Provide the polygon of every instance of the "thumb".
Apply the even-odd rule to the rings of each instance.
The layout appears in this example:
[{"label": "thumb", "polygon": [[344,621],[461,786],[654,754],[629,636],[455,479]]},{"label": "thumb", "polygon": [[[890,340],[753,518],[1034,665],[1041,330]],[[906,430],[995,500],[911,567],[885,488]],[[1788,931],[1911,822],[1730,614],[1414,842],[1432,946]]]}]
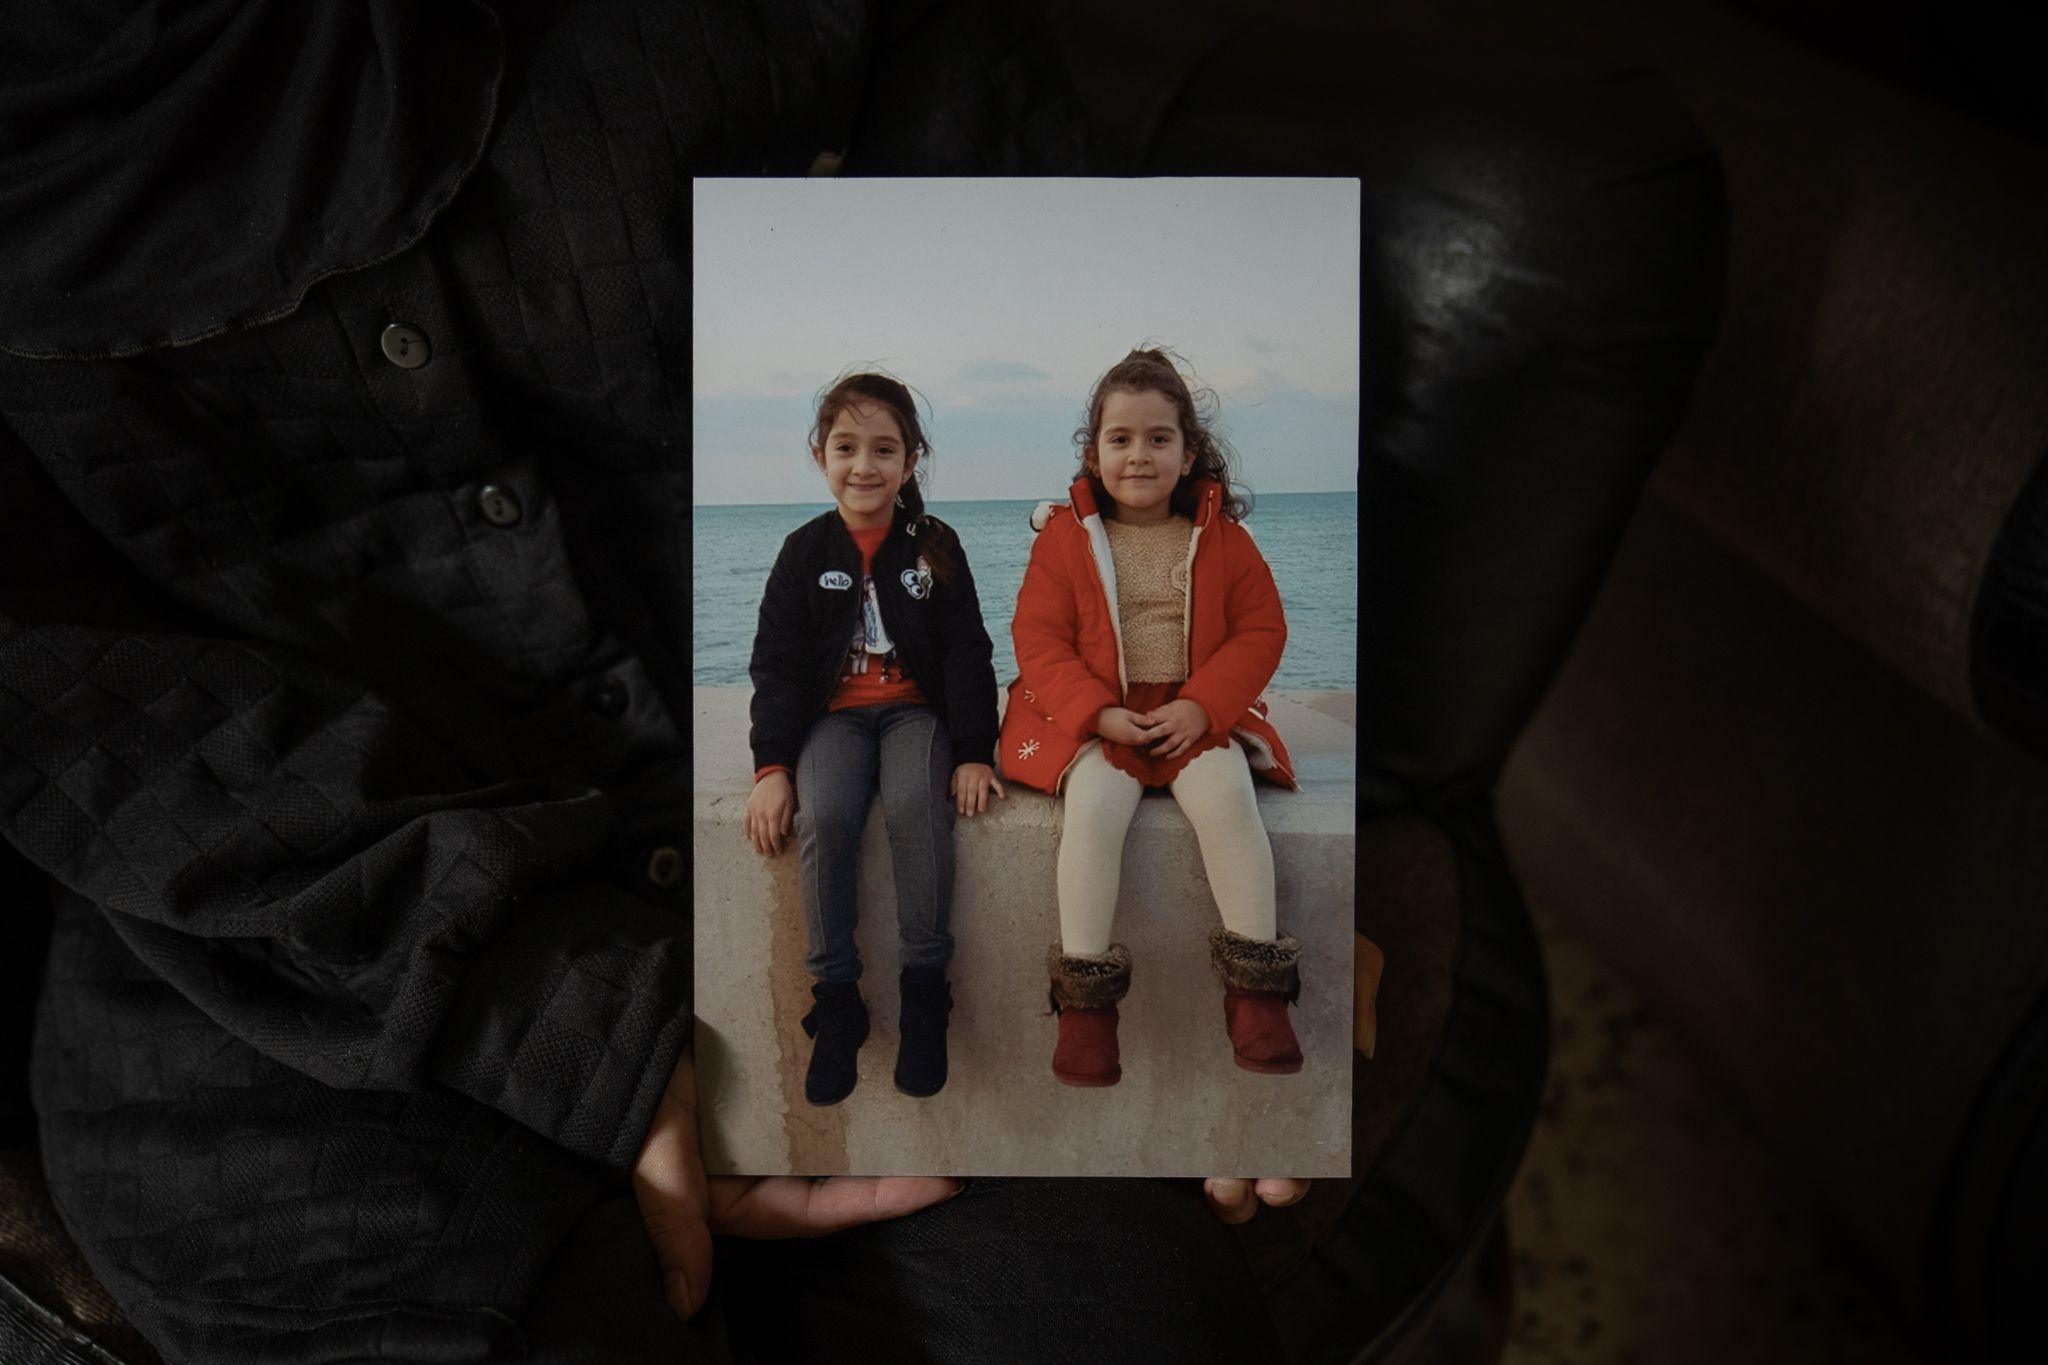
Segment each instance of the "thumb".
[{"label": "thumb", "polygon": [[632,1172],[636,1199],[661,1272],[665,1298],[681,1317],[691,1317],[708,1296],[713,1250],[708,1218],[708,1197],[697,1133],[697,1101],[692,1060],[687,1047],[678,1060]]}]

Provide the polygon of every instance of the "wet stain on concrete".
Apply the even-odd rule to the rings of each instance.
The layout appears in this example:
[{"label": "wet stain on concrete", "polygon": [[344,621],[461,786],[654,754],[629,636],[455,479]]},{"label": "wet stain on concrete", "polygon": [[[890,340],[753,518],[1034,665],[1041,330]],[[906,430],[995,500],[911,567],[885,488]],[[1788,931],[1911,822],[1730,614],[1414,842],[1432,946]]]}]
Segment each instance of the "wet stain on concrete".
[{"label": "wet stain on concrete", "polygon": [[[800,1022],[812,1007],[811,978],[803,966],[809,943],[799,914],[778,913],[772,917],[770,987],[773,997],[773,1016],[779,1055],[779,1080],[783,1111],[782,1125],[791,1171],[809,1175],[840,1175],[850,1170],[844,1107],[815,1107],[804,1098],[803,1087],[811,1043]],[[796,858],[792,847],[777,861],[776,876],[796,881]],[[777,906],[801,906],[800,896],[793,886],[778,887]]]}]

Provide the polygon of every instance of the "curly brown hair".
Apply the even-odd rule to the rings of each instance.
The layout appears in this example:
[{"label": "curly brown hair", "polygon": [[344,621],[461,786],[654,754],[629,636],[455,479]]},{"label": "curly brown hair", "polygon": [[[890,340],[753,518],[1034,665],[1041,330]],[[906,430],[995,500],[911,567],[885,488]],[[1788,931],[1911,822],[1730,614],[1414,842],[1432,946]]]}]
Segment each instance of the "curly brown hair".
[{"label": "curly brown hair", "polygon": [[1205,386],[1191,386],[1181,370],[1185,362],[1168,349],[1133,349],[1098,380],[1092,391],[1085,422],[1072,433],[1082,471],[1088,478],[1101,506],[1114,507],[1095,467],[1095,443],[1107,397],[1114,392],[1157,392],[1174,403],[1185,445],[1195,460],[1190,472],[1173,488],[1171,510],[1192,519],[1198,510],[1192,484],[1201,477],[1214,478],[1223,489],[1223,514],[1235,521],[1243,521],[1252,511],[1252,493],[1236,476],[1237,455],[1229,443],[1214,430],[1219,406],[1215,392]]},{"label": "curly brown hair", "polygon": [[[819,395],[814,423],[808,438],[813,459],[823,466],[823,447],[838,416],[850,407],[877,404],[892,414],[900,429],[911,474],[897,495],[904,512],[900,519],[910,526],[927,519],[923,488],[933,450],[918,412],[917,399],[910,387],[894,377],[881,372],[865,371],[842,375]],[[953,572],[952,557],[936,536],[918,545],[939,582],[950,582]]]}]

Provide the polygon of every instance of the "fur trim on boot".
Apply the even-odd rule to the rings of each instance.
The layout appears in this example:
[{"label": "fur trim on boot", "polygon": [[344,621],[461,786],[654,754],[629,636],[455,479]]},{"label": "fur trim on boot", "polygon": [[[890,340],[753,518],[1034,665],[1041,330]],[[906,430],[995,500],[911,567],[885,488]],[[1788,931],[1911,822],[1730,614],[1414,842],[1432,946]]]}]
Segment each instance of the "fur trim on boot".
[{"label": "fur trim on boot", "polygon": [[1115,1084],[1121,1077],[1117,1031],[1119,1019],[1117,1004],[1128,992],[1132,960],[1126,946],[1114,943],[1100,956],[1064,954],[1057,942],[1048,949],[1049,996],[1052,1012],[1059,1016],[1058,1038],[1051,1065],[1055,1078],[1068,1085],[1097,1088]]},{"label": "fur trim on boot", "polygon": [[1211,964],[1223,980],[1225,1021],[1236,1063],[1241,1069],[1268,1074],[1294,1074],[1302,1069],[1303,1057],[1286,1011],[1299,994],[1298,960],[1302,946],[1293,936],[1280,932],[1272,942],[1249,939],[1220,926],[1210,934]]},{"label": "fur trim on boot", "polygon": [[1278,932],[1274,941],[1261,941],[1242,936],[1220,926],[1210,932],[1209,941],[1212,966],[1225,985],[1252,991],[1279,992],[1289,1004],[1298,998],[1300,989],[1298,963],[1301,947],[1300,941],[1290,934]]},{"label": "fur trim on boot", "polygon": [[1056,942],[1049,947],[1047,963],[1050,985],[1049,996],[1052,1012],[1057,1013],[1063,1008],[1096,1009],[1113,1006],[1125,996],[1130,985],[1131,957],[1126,945],[1112,943],[1107,952],[1099,956],[1071,955],[1063,953],[1060,944]]}]

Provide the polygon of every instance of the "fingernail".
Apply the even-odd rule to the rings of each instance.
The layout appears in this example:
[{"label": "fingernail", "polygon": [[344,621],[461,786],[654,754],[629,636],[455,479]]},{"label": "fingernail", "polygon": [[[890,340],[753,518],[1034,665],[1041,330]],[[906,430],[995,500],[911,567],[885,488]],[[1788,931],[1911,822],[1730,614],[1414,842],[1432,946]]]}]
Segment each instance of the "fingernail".
[{"label": "fingernail", "polygon": [[690,1282],[687,1274],[680,1270],[673,1270],[664,1277],[664,1295],[671,1306],[679,1315],[687,1319],[693,1315],[697,1307],[692,1297]]},{"label": "fingernail", "polygon": [[954,1181],[954,1188],[949,1198],[965,1191],[968,1187],[969,1181],[964,1178],[959,1178]]}]

